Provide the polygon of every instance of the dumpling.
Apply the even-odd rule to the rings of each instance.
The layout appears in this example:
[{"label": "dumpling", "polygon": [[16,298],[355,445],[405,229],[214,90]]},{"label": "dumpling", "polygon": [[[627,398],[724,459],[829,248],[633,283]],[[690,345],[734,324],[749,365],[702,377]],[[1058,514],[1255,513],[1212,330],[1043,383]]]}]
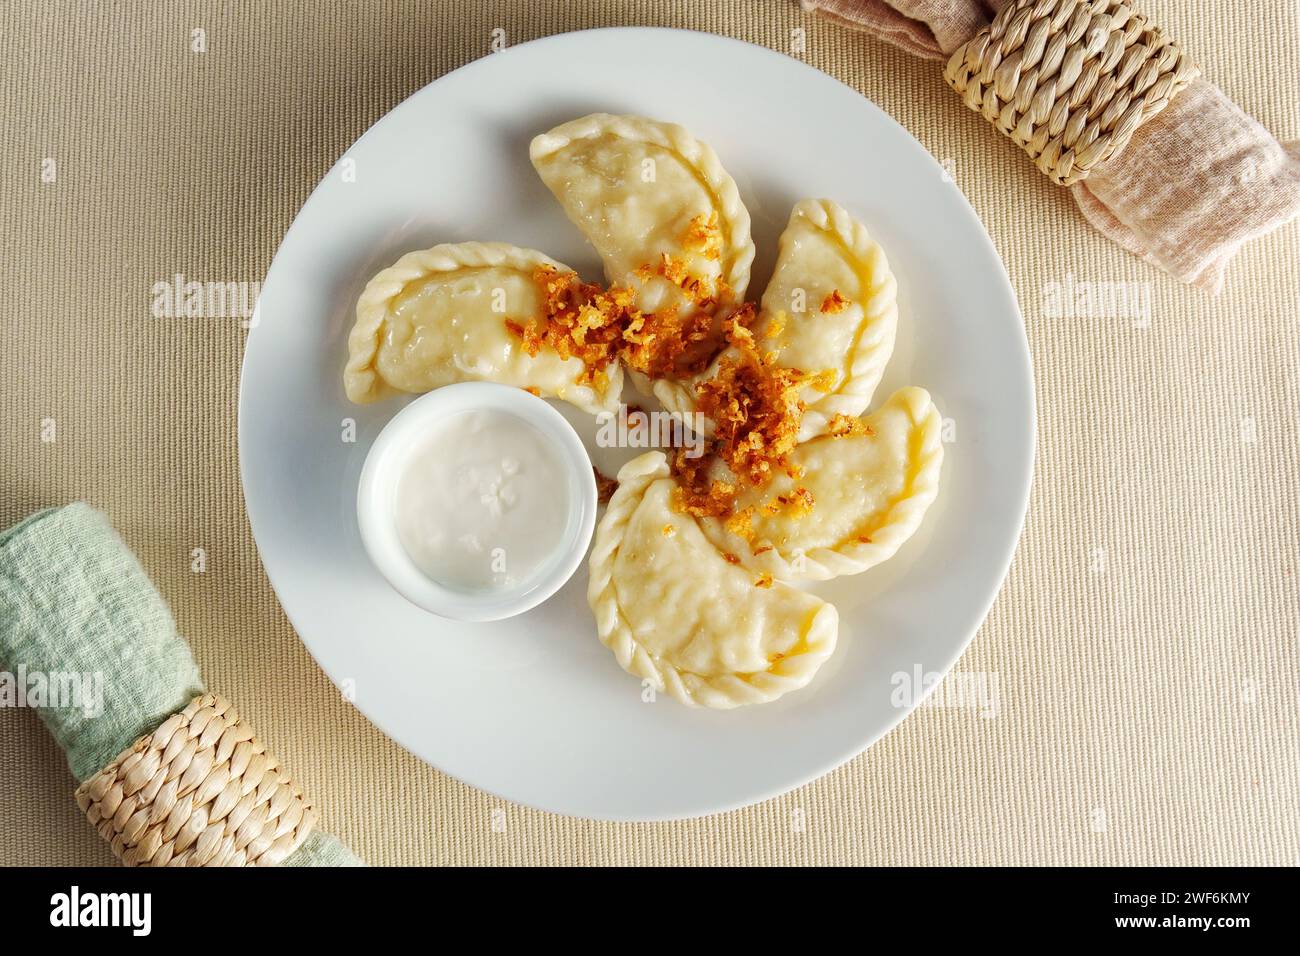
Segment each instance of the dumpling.
[{"label": "dumpling", "polygon": [[[832,201],[807,199],[797,203],[780,238],[777,263],[752,329],[756,348],[777,367],[800,370],[814,378],[799,393],[806,406],[797,437],[801,443],[826,432],[836,415],[856,417],[866,409],[894,348],[897,322],[896,282],[881,247],[868,236],[865,227]],[[723,351],[709,368],[689,383],[673,383],[660,398],[667,409],[684,415],[694,408],[694,386],[713,377],[722,362],[739,358],[735,348]]]},{"label": "dumpling", "polygon": [[546,345],[532,357],[506,323],[523,326],[540,317],[545,296],[534,275],[539,268],[572,271],[539,252],[500,243],[466,243],[441,245],[407,254],[371,279],[358,300],[344,376],[345,391],[352,402],[368,403],[399,393],[420,393],[460,381],[481,380],[533,389],[544,396],[562,399],[592,413],[616,410],[622,386],[622,371],[616,362],[591,377],[579,357],[564,358]]},{"label": "dumpling", "polygon": [[702,518],[700,526],[705,536],[719,549],[735,554],[746,568],[790,580],[819,580],[858,573],[892,556],[915,531],[937,493],[943,455],[941,417],[926,390],[909,386],[894,393],[886,403],[862,422],[864,434],[826,435],[797,446],[788,459],[802,473],[797,479],[779,472],[764,488],[745,487],[735,499],[735,512],[730,519]]},{"label": "dumpling", "polygon": [[664,454],[652,451],[627,463],[618,474],[619,485],[597,530],[590,560],[589,598],[601,641],[614,652],[621,667],[688,705],[722,708],[769,701],[806,685],[835,648],[839,619],[835,608],[815,596],[751,572],[731,562],[703,536],[695,519],[672,508],[673,481]]},{"label": "dumpling", "polygon": [[[633,288],[637,308],[648,314],[676,309],[682,321],[703,314],[711,317],[721,304],[743,301],[754,253],[749,217],[735,184],[712,149],[679,126],[638,117],[597,113],[565,123],[532,139],[530,157],[541,178],[599,254],[609,283]],[[703,354],[705,362],[719,344],[719,322],[702,323],[709,333],[683,356],[684,364]],[[648,382],[639,373],[635,378],[643,389]]]},{"label": "dumpling", "polygon": [[[705,281],[708,293],[729,292],[732,300],[743,301],[754,253],[749,217],[733,179],[723,168],[714,150],[681,127],[638,117],[598,113],[570,121],[532,139],[529,156],[542,179],[599,254],[609,283],[637,283],[642,267],[658,268],[665,255],[682,263],[691,277]],[[682,301],[681,283],[658,274],[643,283],[642,310],[651,311]]]},{"label": "dumpling", "polygon": [[835,415],[859,416],[867,407],[893,350],[897,325],[896,282],[880,245],[870,238],[865,227],[832,201],[807,199],[796,204],[779,242],[779,252],[774,274],[763,295],[760,314],[753,331],[764,352],[775,353],[777,365],[821,376],[823,380],[805,388],[802,397],[806,404],[798,440],[803,441],[824,433]]}]

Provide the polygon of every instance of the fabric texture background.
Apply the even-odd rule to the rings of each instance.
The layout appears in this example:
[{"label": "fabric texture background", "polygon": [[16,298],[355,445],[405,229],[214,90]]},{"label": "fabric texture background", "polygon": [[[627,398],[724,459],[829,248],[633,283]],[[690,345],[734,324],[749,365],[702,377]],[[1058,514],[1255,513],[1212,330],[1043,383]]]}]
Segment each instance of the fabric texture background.
[{"label": "fabric texture background", "polygon": [[[1298,519],[1300,231],[1294,224],[1244,247],[1217,299],[1182,285],[1104,238],[1081,217],[1074,203],[946,88],[935,65],[782,1],[417,3],[23,3],[0,10],[2,156],[0,273],[10,313],[0,332],[0,527],[41,508],[81,498],[105,510],[170,605],[209,685],[235,700],[322,809],[321,824],[372,863],[852,863],[1291,864],[1300,860]],[[922,708],[858,759],[804,788],[742,811],[674,824],[608,824],[564,818],[508,804],[431,770],[372,728],[319,671],[283,615],[259,565],[241,500],[235,407],[244,332],[238,319],[158,319],[151,314],[151,287],[160,280],[260,281],[296,211],[319,179],[369,125],[425,83],[488,52],[495,27],[512,43],[584,27],[662,24],[721,33],[794,54],[849,84],[894,116],[947,166],[994,238],[1021,302],[1035,366],[1039,421],[1035,482],[1025,533],[1005,588],[957,670],[997,679],[996,709]],[[1293,0],[1144,0],[1143,6],[1189,49],[1209,79],[1284,141],[1300,139],[1300,15]],[[113,858],[76,809],[66,761],[34,712],[0,709],[0,864],[97,864]],[[1127,295],[1120,310],[1078,290],[1089,286]],[[207,53],[190,52],[193,29],[205,30]]]}]

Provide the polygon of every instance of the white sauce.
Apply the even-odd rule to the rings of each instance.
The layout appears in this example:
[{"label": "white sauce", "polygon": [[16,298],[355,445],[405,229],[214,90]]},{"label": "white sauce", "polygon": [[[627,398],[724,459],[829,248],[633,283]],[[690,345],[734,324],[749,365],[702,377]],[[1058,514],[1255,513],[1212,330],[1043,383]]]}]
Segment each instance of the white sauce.
[{"label": "white sauce", "polygon": [[409,556],[426,576],[447,587],[472,591],[512,589],[524,583],[550,559],[561,546],[569,512],[569,481],[559,450],[541,431],[512,413],[492,410],[458,412],[435,427],[411,453],[397,487],[395,515],[399,537]]}]

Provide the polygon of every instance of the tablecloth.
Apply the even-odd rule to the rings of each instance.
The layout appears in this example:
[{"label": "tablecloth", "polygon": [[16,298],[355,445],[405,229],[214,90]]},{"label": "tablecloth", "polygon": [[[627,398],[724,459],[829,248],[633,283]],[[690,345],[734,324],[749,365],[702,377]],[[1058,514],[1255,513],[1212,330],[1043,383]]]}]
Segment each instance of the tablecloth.
[{"label": "tablecloth", "polygon": [[[947,90],[936,66],[819,19],[791,0],[411,2],[18,2],[0,9],[3,279],[8,314],[0,325],[0,526],[42,507],[82,498],[107,511],[172,606],[208,681],[236,702],[323,810],[323,824],[372,863],[681,864],[1290,864],[1300,861],[1300,784],[1297,434],[1300,229],[1294,225],[1245,248],[1217,299],[1182,286],[1091,231],[1068,198]],[[679,823],[613,824],[565,818],[505,803],[424,765],[367,723],[316,666],[284,616],[258,562],[238,480],[236,399],[245,330],[238,319],[166,319],[153,314],[157,282],[221,280],[256,287],[301,202],[356,136],[412,92],[493,48],[563,31],[620,24],[668,25],[721,33],[793,54],[849,84],[894,116],[947,167],[993,236],[1021,303],[1036,370],[1039,432],[1034,489],[1023,539],[1003,591],[956,671],[990,690],[985,705],[922,708],[858,759],[795,792],[740,811]],[[1283,140],[1300,137],[1300,5],[1293,0],[1142,0],[1212,78]],[[0,864],[104,864],[113,858],[77,811],[65,762],[31,710],[0,708]]]}]

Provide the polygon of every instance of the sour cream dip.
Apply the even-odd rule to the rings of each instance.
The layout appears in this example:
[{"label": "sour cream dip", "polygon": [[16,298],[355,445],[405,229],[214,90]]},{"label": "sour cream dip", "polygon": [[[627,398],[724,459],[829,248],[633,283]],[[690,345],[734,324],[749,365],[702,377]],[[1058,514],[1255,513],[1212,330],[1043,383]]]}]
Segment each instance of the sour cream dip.
[{"label": "sour cream dip", "polygon": [[554,441],[512,412],[490,409],[458,412],[433,425],[408,456],[396,491],[395,516],[400,542],[420,571],[444,586],[471,591],[515,588],[530,580],[554,556],[562,541],[569,510],[568,472]]},{"label": "sour cream dip", "polygon": [[376,569],[396,591],[423,610],[457,621],[494,621],[528,611],[554,594],[582,564],[593,534],[597,504],[596,484],[590,457],[576,431],[557,408],[522,389],[494,383],[465,382],[439,388],[410,402],[383,426],[366,455],[357,488],[357,518],[362,546]]}]

